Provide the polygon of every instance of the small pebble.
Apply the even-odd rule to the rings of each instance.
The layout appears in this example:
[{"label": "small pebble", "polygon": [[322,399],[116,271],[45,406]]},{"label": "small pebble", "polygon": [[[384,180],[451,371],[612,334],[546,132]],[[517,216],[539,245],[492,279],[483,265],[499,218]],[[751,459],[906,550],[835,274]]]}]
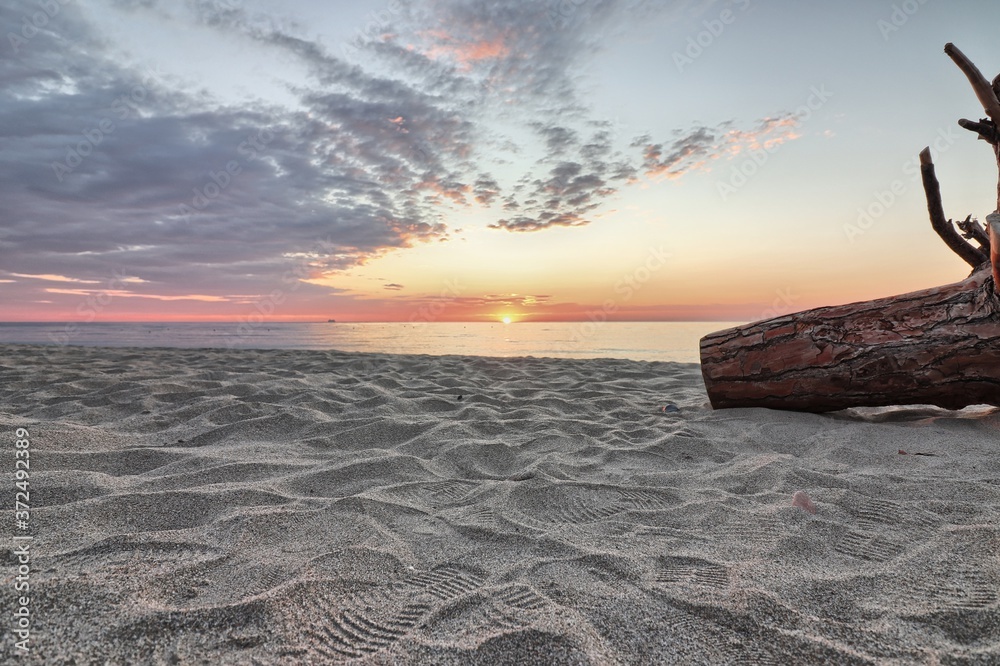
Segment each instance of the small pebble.
[{"label": "small pebble", "polygon": [[809,497],[805,492],[800,490],[794,493],[791,505],[799,507],[811,514],[817,514],[817,509]]}]

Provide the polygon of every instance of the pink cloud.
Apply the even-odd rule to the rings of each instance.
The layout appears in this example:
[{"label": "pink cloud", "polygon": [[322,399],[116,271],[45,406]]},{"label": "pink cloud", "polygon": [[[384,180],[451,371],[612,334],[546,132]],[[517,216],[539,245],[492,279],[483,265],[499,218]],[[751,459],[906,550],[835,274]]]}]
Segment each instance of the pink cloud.
[{"label": "pink cloud", "polygon": [[723,158],[732,159],[746,152],[765,150],[771,153],[784,143],[801,138],[801,134],[797,132],[799,119],[795,114],[762,119],[755,128],[749,130],[733,129],[724,130],[727,122],[713,130],[702,126],[668,145],[647,143],[643,147],[643,172],[654,180],[677,179],[692,171],[710,171],[712,163]]},{"label": "pink cloud", "polygon": [[432,42],[425,52],[426,57],[434,59],[448,58],[458,62],[463,70],[469,70],[475,63],[486,60],[497,60],[508,56],[510,51],[502,35],[491,37],[475,37],[471,39],[465,39],[451,35],[446,30],[428,30],[418,34]]}]

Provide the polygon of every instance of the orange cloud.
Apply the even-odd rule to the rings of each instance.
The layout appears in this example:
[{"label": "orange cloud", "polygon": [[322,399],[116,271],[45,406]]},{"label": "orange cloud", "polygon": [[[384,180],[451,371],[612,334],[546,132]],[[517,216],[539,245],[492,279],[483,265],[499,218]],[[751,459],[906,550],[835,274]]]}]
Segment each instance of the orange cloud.
[{"label": "orange cloud", "polygon": [[503,36],[465,40],[451,35],[443,30],[430,30],[420,33],[422,37],[428,38],[433,44],[424,52],[427,57],[435,59],[447,58],[457,61],[465,71],[478,61],[499,59],[508,56],[511,50],[505,43]]},{"label": "orange cloud", "polygon": [[26,274],[9,272],[8,274],[18,277],[48,281],[63,282],[69,282],[83,284],[99,284],[99,281],[74,278],[55,274]]},{"label": "orange cloud", "polygon": [[757,129],[749,131],[732,130],[726,134],[726,146],[730,155],[737,155],[746,149],[753,150],[771,150],[788,141],[795,140],[803,136],[795,131],[799,124],[797,117],[793,116],[785,116],[777,118],[765,118]]},{"label": "orange cloud", "polygon": [[425,190],[433,193],[435,200],[440,202],[441,197],[447,198],[458,204],[464,205],[468,205],[467,196],[471,189],[470,185],[459,183],[445,184],[437,177],[425,178],[414,185],[414,190]]},{"label": "orange cloud", "polygon": [[82,296],[103,295],[108,297],[131,298],[150,299],[164,301],[174,301],[189,300],[209,302],[228,302],[229,298],[217,296],[196,294],[172,296],[152,294],[141,294],[119,290],[68,289],[45,288],[45,292],[56,294],[77,295]]}]

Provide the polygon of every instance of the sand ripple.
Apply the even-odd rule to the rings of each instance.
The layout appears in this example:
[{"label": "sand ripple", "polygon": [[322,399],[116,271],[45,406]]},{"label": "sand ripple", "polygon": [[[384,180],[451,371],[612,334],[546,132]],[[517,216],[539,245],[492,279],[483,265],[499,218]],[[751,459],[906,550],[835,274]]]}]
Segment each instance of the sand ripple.
[{"label": "sand ripple", "polygon": [[[9,442],[18,426],[31,432],[32,598],[37,663],[593,664],[1000,663],[1000,416],[995,410],[881,409],[820,416],[757,410],[710,410],[696,365],[622,361],[368,355],[310,351],[126,350],[0,346],[0,428]],[[0,550],[5,575],[0,614],[13,612],[13,554]],[[804,490],[818,508],[813,516],[790,503],[796,490]],[[12,448],[0,452],[3,469],[14,470]],[[0,646],[0,661],[14,661],[10,640]]]}]

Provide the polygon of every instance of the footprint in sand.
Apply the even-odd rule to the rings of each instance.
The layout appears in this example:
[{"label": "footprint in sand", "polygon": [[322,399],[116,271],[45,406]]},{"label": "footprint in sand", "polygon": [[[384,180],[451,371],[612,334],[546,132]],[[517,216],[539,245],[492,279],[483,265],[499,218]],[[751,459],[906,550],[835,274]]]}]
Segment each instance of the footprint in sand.
[{"label": "footprint in sand", "polygon": [[727,567],[718,563],[695,557],[686,557],[666,556],[660,558],[655,566],[654,579],[656,583],[671,585],[679,583],[693,584],[712,588],[723,589],[729,587],[729,571]]},{"label": "footprint in sand", "polygon": [[566,483],[561,483],[542,487],[517,489],[512,496],[512,504],[519,514],[517,520],[530,526],[548,529],[561,526],[582,526],[603,521],[628,511],[653,511],[664,510],[676,505],[678,501],[672,494],[662,491],[639,489],[623,489],[607,486]]},{"label": "footprint in sand", "polygon": [[296,646],[286,651],[286,655],[301,659],[318,659],[328,662],[342,661],[345,657],[358,658],[387,648],[421,626],[431,613],[480,588],[488,578],[484,573],[453,565],[445,565],[377,588],[350,601],[348,610],[343,610],[344,601],[340,586],[332,581],[311,581],[295,591],[294,600],[287,602],[299,607],[288,613],[290,642]]}]

